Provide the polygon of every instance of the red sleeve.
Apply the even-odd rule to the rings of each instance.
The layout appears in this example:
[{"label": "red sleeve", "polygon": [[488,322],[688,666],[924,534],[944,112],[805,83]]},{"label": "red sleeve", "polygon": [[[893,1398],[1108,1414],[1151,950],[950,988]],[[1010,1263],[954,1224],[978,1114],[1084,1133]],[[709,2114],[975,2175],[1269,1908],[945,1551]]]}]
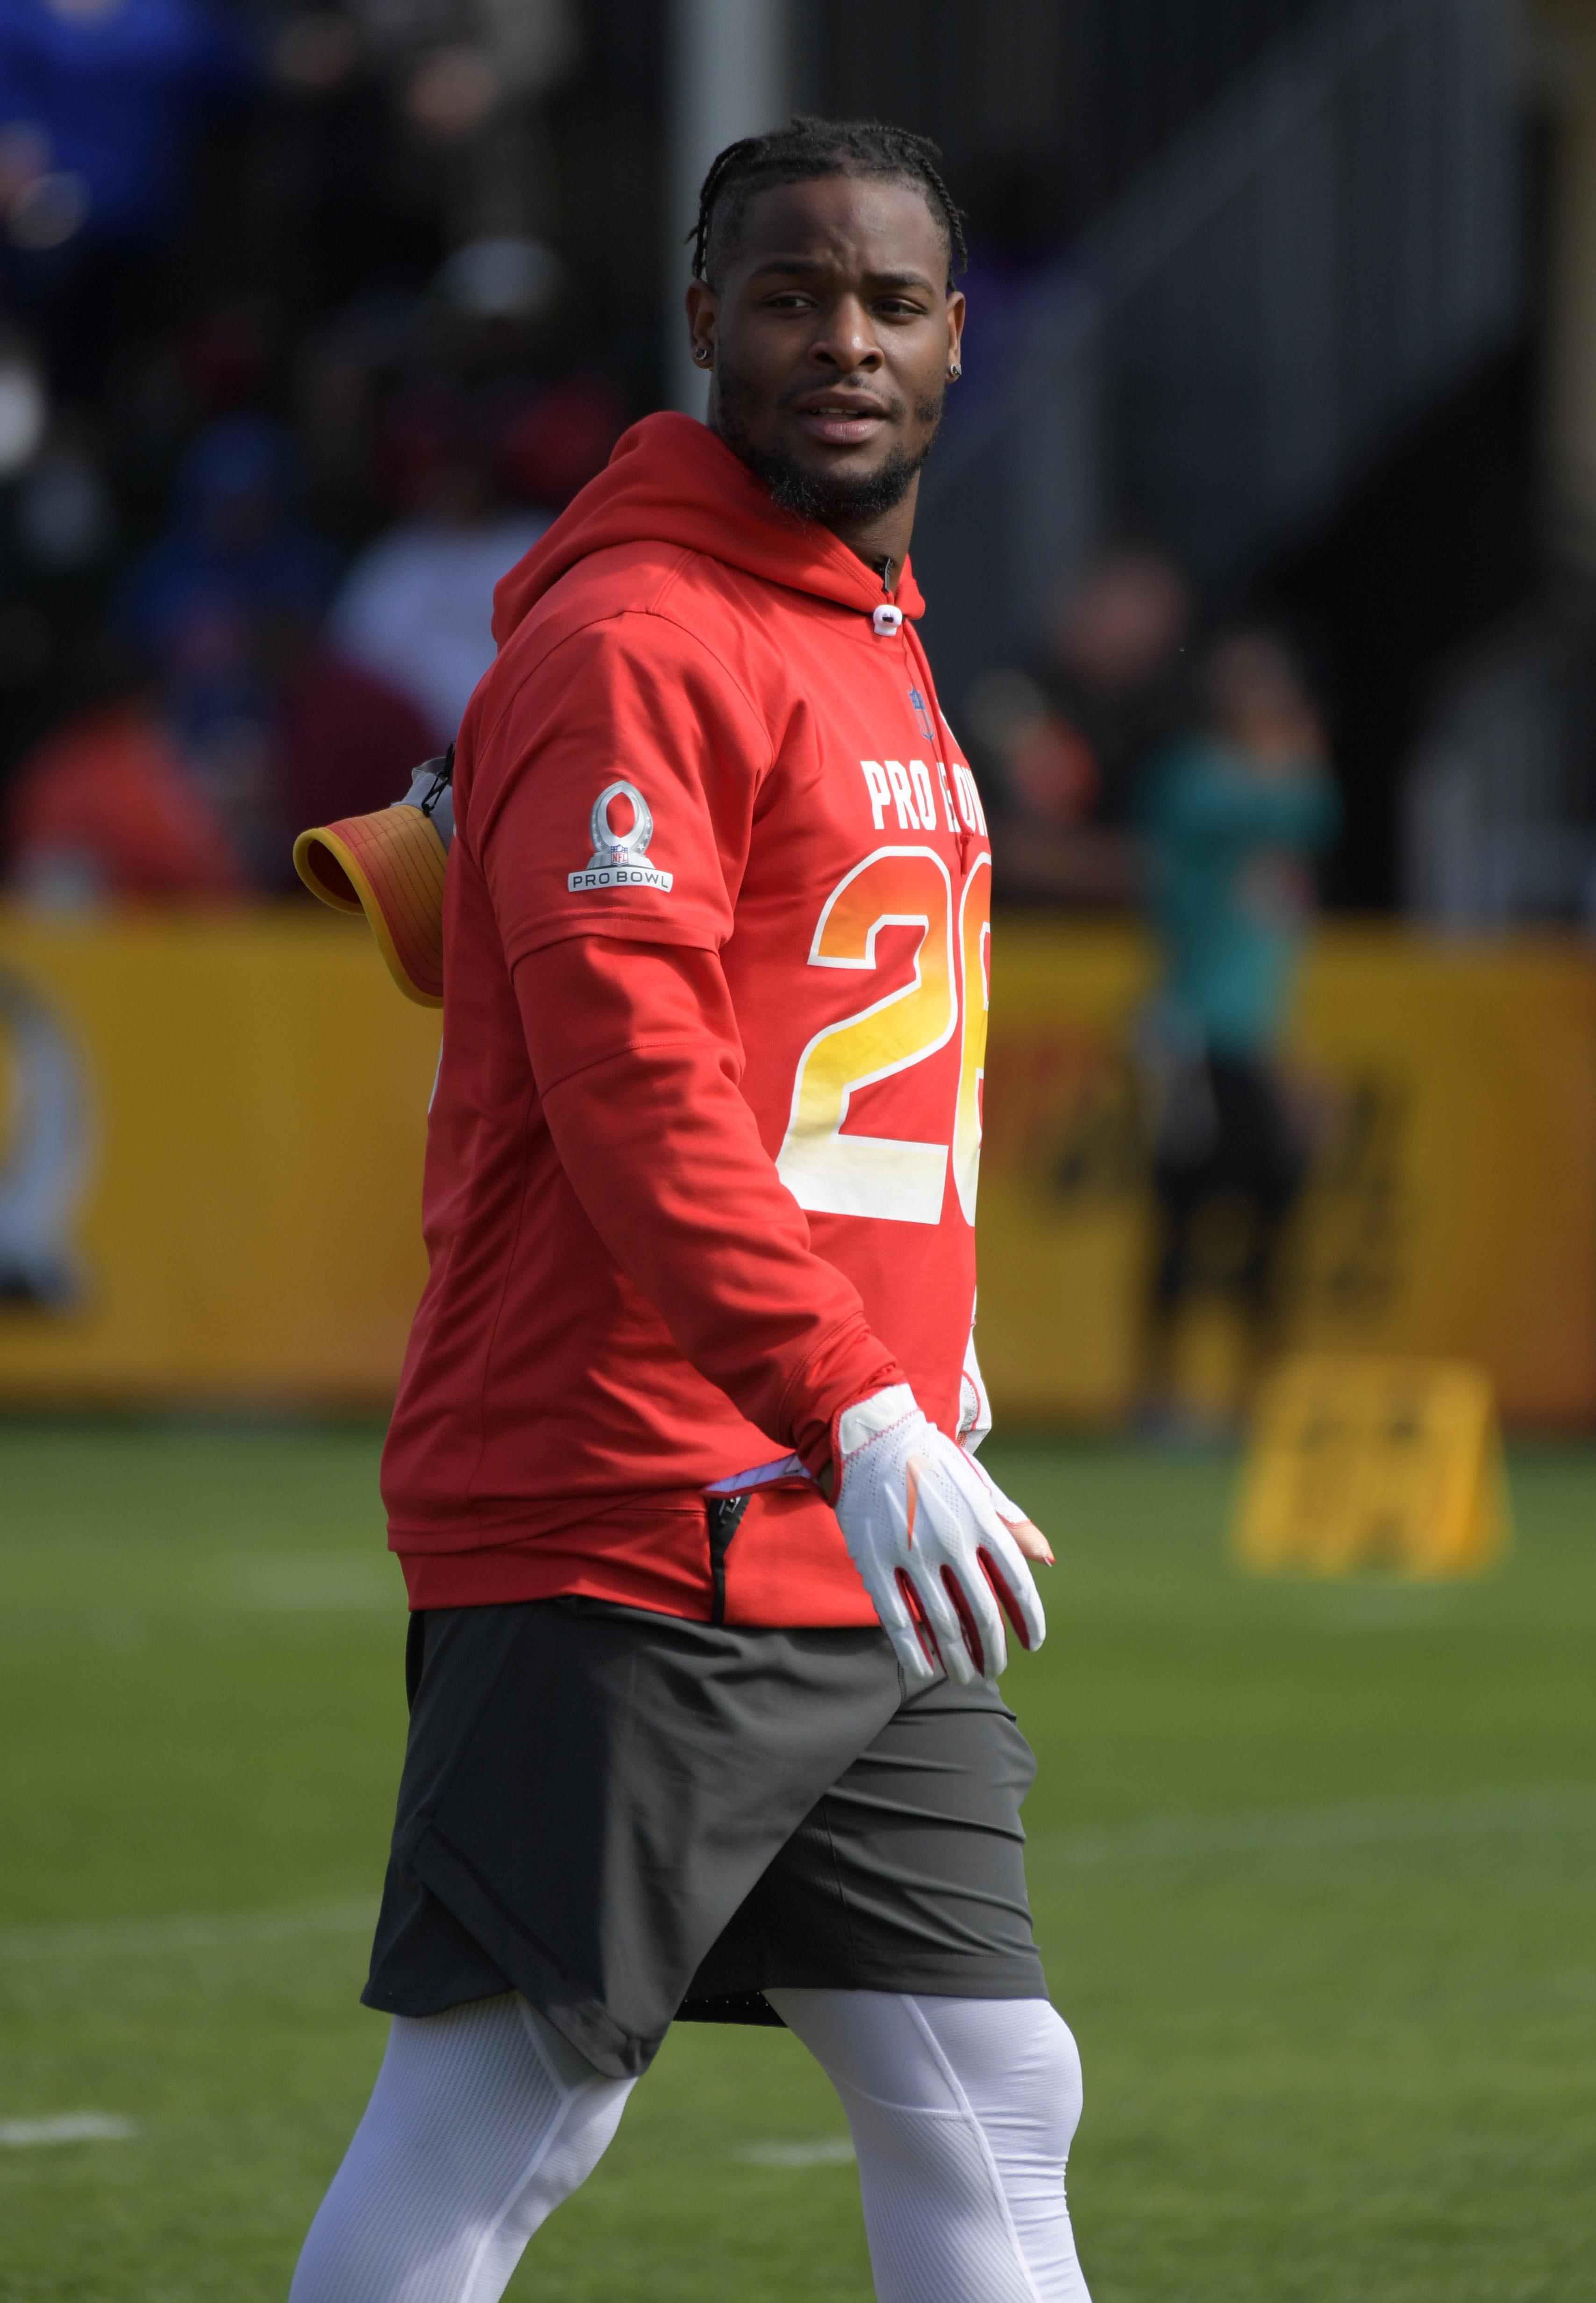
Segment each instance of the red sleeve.
[{"label": "red sleeve", "polygon": [[815,1472],[829,1464],[832,1419],[845,1405],[904,1377],[892,1354],[873,1336],[853,1285],[811,1248],[806,1218],[779,1179],[739,1087],[743,1060],[729,992],[713,953],[589,936],[549,944],[523,958],[513,973],[526,1041],[548,1126],[566,1174],[609,1254],[660,1312],[683,1354],[780,1447],[795,1449]]},{"label": "red sleeve", "polygon": [[[566,936],[597,935],[718,949],[730,936],[758,791],[774,753],[765,721],[706,644],[667,616],[634,611],[584,627],[550,649],[517,683],[500,715],[474,737],[460,831],[483,869],[509,966]],[[626,865],[605,874],[594,837],[595,809],[626,847]]]}]

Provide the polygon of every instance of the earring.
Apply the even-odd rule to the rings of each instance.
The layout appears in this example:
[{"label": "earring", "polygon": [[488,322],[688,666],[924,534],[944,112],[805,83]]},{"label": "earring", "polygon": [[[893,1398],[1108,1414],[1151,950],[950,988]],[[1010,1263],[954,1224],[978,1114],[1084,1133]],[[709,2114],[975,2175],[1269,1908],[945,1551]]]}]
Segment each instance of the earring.
[{"label": "earring", "polygon": [[697,364],[703,365],[708,363],[711,356],[708,348],[701,344],[693,347],[693,357]]},{"label": "earring", "polygon": [[950,364],[947,373],[948,380],[952,382],[956,382],[962,377],[962,370],[961,362],[955,361]]}]

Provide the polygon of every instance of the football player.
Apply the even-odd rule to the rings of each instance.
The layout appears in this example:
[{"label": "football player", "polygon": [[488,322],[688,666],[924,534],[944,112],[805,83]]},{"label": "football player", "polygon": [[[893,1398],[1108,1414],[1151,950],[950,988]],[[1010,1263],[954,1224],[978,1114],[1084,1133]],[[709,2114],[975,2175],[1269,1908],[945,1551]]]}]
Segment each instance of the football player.
[{"label": "football player", "polygon": [[1029,1920],[1019,1812],[1035,1763],[996,1683],[1012,1639],[1034,1649],[1045,1628],[1029,1564],[1051,1553],[976,1462],[986,1412],[970,1340],[988,960],[989,847],[975,782],[937,704],[908,554],[919,476],[962,357],[961,222],[924,139],[878,124],[802,121],[723,151],[703,185],[686,313],[710,418],[647,418],[497,592],[497,659],[468,707],[457,744],[442,946],[443,1033],[424,1186],[429,1268],[383,1463],[383,1489],[410,1596],[410,1733],[365,2003],[393,2018],[375,2093],[304,2247],[293,2303],[490,2303],[539,2224],[596,2164],[673,2020],[785,2022],[834,2079],[853,2131],[877,2293],[897,2303],[1056,2303],[1085,2297],[1063,2185],[1080,2095],[1075,2043],[1049,2002]]}]

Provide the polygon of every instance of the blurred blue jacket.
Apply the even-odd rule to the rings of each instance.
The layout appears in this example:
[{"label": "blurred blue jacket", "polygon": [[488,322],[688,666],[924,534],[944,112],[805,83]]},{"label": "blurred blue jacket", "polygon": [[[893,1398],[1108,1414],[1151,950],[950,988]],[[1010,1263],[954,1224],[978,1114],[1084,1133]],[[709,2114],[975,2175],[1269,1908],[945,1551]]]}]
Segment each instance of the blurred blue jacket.
[{"label": "blurred blue jacket", "polygon": [[47,169],[80,174],[89,193],[86,230],[94,238],[147,242],[176,221],[181,211],[189,139],[202,106],[243,96],[261,75],[257,51],[243,25],[197,0],[117,0],[97,11],[70,14],[39,0],[0,0],[0,134],[24,127],[40,131]]},{"label": "blurred blue jacket", "polygon": [[299,512],[300,477],[297,451],[287,427],[258,413],[239,413],[220,419],[200,434],[179,470],[166,533],[131,567],[118,602],[115,623],[143,652],[165,656],[194,621],[242,624],[259,615],[286,612],[319,625],[337,579],[337,559],[331,547],[303,526]]}]

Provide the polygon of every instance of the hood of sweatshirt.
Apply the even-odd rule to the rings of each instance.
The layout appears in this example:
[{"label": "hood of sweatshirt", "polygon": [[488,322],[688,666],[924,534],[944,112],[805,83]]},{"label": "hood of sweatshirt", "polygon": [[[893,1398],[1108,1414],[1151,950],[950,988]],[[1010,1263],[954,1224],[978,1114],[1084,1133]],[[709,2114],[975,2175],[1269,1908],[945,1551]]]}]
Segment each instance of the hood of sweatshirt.
[{"label": "hood of sweatshirt", "polygon": [[[670,544],[704,553],[751,575],[869,614],[885,602],[879,577],[825,527],[777,508],[762,484],[707,426],[679,413],[661,412],[645,418],[621,436],[604,471],[584,486],[533,548],[500,580],[495,590],[491,634],[500,647],[540,599],[582,559],[607,548],[642,542]],[[892,601],[910,618],[921,617],[925,606],[906,559]]]}]

